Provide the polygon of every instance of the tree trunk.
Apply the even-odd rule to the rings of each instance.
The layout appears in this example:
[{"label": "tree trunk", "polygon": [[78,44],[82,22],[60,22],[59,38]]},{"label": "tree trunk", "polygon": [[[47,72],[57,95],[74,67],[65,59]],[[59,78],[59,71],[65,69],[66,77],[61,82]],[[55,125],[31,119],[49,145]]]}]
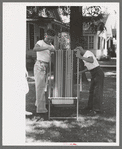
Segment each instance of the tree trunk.
[{"label": "tree trunk", "polygon": [[[71,6],[70,22],[70,30],[71,44],[71,48],[72,50],[76,48],[78,46],[83,46],[83,22],[82,11],[82,7],[75,6]],[[74,74],[77,72],[77,59],[74,53],[73,71],[74,75],[73,76],[73,80],[76,85],[77,79],[77,75]],[[83,70],[84,68],[84,64],[82,60],[80,60],[80,70]],[[84,73],[83,76],[83,80],[86,81],[86,78]]]}]

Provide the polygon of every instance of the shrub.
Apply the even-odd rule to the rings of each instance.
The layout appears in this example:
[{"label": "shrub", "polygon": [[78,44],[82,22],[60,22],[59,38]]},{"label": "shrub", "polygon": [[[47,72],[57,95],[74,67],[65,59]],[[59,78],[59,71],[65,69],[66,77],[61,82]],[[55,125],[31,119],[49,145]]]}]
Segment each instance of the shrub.
[{"label": "shrub", "polygon": [[102,55],[99,60],[100,61],[108,61],[112,58],[108,55],[106,56],[107,55]]},{"label": "shrub", "polygon": [[26,66],[27,70],[33,70],[34,65],[35,63],[35,59],[31,56],[27,56],[26,59]]}]

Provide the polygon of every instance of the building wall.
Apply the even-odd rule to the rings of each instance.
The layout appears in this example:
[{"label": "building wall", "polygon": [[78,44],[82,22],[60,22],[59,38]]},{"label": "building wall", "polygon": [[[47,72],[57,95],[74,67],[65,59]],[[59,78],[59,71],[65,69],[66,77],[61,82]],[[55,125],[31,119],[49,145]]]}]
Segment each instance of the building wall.
[{"label": "building wall", "polygon": [[[45,32],[48,28],[52,28],[55,29],[55,28],[51,27],[57,25],[53,23],[53,25],[51,23],[45,24],[43,23],[39,25],[35,23],[29,23],[28,21],[27,26],[27,40],[26,44],[27,52],[26,51],[27,55],[27,56],[31,56],[35,58],[36,57],[36,53],[31,49],[30,48],[30,42],[29,37],[30,39],[29,35],[30,37],[29,32],[29,24],[33,24],[34,26],[34,46],[35,44],[39,38],[40,36],[40,28],[43,28]],[[102,39],[103,41],[102,37],[100,37],[100,41],[99,45],[100,43],[99,47],[100,47],[98,50],[98,36],[95,32],[94,34],[87,31],[87,32],[82,35],[87,36],[94,36],[94,45],[93,49],[86,49],[84,50],[89,50],[93,52],[98,59],[103,55],[107,55],[107,43],[106,41],[106,45],[103,49],[103,45],[102,41],[103,43]],[[59,30],[55,31],[57,32],[54,40],[54,45],[57,50],[59,47],[59,45],[58,38],[57,38]],[[62,28],[60,25],[60,30],[62,30]]]},{"label": "building wall", "polygon": [[40,35],[39,36],[40,31],[39,30],[39,26],[36,24],[34,24],[34,32],[35,30],[34,35],[35,39],[34,40],[34,44],[36,44],[36,43],[38,39],[37,39]]},{"label": "building wall", "polygon": [[39,39],[40,37],[40,28],[44,28],[42,29],[46,30],[46,27],[39,25],[38,25],[35,23],[27,23],[27,34],[26,47],[26,52],[27,56],[31,56],[35,58],[36,56],[36,51],[35,53],[31,47],[30,49],[30,37],[29,28],[29,24],[33,24],[34,26],[34,46]]},{"label": "building wall", "polygon": [[26,55],[29,56],[35,57],[35,53],[32,48],[31,50],[30,48],[30,34],[29,29],[30,31],[29,26],[30,24],[34,25],[34,44],[35,42],[35,27],[34,23],[27,23],[27,33],[26,37],[27,35],[26,47],[27,47],[26,51]]},{"label": "building wall", "polygon": [[[85,50],[88,50],[94,53],[95,56],[97,56],[98,44],[98,39],[97,35],[89,32],[86,33],[84,33],[83,36],[89,36],[87,37],[92,36],[93,36],[94,40],[93,48],[92,49],[90,48],[87,49],[86,47]],[[84,42],[85,42],[85,41],[84,40]]]}]

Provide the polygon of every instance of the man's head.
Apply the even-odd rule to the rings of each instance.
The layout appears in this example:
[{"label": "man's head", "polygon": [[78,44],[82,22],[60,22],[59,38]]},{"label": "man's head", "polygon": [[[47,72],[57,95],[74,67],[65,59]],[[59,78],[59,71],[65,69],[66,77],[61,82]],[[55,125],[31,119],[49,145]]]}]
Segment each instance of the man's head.
[{"label": "man's head", "polygon": [[50,44],[54,41],[55,31],[51,29],[48,29],[46,33],[45,32],[45,36],[44,40],[47,44],[51,45]]}]

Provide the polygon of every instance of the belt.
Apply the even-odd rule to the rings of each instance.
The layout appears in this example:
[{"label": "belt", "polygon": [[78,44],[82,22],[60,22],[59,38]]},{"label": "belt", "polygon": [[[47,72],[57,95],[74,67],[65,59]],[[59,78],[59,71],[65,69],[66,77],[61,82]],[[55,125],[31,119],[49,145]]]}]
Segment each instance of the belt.
[{"label": "belt", "polygon": [[40,60],[36,60],[39,61],[41,63],[47,64],[48,66],[49,62],[42,61]]}]

